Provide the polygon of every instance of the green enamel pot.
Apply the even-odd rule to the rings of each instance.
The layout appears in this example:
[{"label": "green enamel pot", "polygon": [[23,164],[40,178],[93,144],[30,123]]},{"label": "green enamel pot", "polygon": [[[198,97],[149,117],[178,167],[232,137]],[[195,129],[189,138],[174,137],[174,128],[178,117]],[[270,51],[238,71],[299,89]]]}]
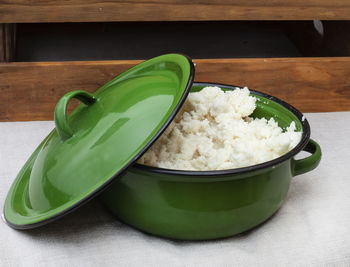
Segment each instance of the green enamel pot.
[{"label": "green enamel pot", "polygon": [[[317,167],[321,158],[321,150],[319,145],[310,138],[310,128],[306,119],[297,109],[277,98],[255,91],[251,90],[251,94],[258,98],[257,107],[251,117],[257,117],[274,118],[283,129],[289,126],[291,122],[295,122],[297,130],[302,131],[302,137],[297,146],[286,154],[268,162],[248,167],[216,171],[188,171],[165,169],[136,164],[130,167],[104,191],[101,197],[114,214],[122,221],[142,231],[163,237],[186,240],[204,240],[222,238],[241,233],[255,227],[268,219],[280,208],[286,197],[292,177],[308,172]],[[201,90],[204,86],[218,86],[225,90],[234,90],[236,87],[220,84],[194,83],[191,90],[192,92]],[[295,160],[294,156],[302,151],[306,151],[310,153],[306,158]]]}]

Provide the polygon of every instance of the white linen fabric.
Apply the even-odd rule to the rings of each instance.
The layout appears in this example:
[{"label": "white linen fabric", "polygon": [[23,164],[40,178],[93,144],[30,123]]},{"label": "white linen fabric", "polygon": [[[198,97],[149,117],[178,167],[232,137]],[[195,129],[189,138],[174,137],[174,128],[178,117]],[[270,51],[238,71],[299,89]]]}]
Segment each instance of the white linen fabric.
[{"label": "white linen fabric", "polygon": [[[287,198],[280,210],[268,221],[255,229],[239,235],[221,240],[198,242],[178,241],[161,238],[143,233],[118,221],[97,198],[81,208],[59,220],[48,225],[33,230],[21,231],[12,229],[1,220],[0,225],[0,266],[175,266],[350,266],[350,116],[350,112],[337,112],[335,113],[310,113],[305,115],[310,123],[312,131],[311,136],[321,145],[323,156],[320,166],[313,171],[293,178]],[[0,206],[3,207],[8,190],[18,172],[35,148],[54,126],[53,122],[0,122]]]}]

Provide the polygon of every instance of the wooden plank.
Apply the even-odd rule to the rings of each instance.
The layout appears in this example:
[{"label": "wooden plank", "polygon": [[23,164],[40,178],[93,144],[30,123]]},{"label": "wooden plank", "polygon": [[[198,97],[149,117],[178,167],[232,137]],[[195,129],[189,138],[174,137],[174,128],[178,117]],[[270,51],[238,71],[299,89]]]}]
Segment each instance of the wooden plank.
[{"label": "wooden plank", "polygon": [[[261,59],[204,59],[194,60],[196,67],[195,81],[214,82],[244,86],[276,96],[293,105],[304,112],[318,112],[350,110],[350,58],[345,57],[337,58],[283,58]],[[92,92],[112,78],[141,61],[137,60],[127,61],[51,62],[21,63],[0,63],[0,121],[45,120],[52,120],[55,104],[64,93],[73,90],[82,89]]]},{"label": "wooden plank", "polygon": [[16,39],[16,24],[1,24],[0,22],[0,62],[8,62],[13,61],[15,57]]},{"label": "wooden plank", "polygon": [[346,0],[271,0],[267,1],[255,0],[198,0],[194,1],[182,0],[163,0],[141,1],[136,0],[114,1],[79,0],[65,1],[52,1],[44,0],[38,1],[16,0],[0,0],[0,23],[46,22],[89,22],[112,21],[167,21],[238,20],[310,20],[314,19],[325,20],[346,20],[350,18],[350,2]]}]

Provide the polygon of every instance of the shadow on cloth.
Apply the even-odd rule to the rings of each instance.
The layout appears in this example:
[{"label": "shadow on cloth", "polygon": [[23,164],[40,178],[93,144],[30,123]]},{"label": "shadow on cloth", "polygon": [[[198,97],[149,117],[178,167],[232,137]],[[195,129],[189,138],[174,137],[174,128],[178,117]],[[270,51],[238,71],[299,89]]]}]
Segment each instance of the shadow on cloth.
[{"label": "shadow on cloth", "polygon": [[[118,234],[122,235],[126,233],[134,232],[134,235],[138,235],[140,239],[156,240],[165,242],[177,246],[182,246],[191,245],[197,243],[205,243],[230,242],[234,240],[246,239],[262,229],[265,225],[276,219],[280,213],[280,209],[275,212],[272,216],[262,223],[251,229],[237,235],[229,237],[203,241],[188,241],[159,237],[139,230],[122,222],[98,199],[93,199],[83,206],[71,213],[58,220],[41,227],[29,230],[21,231],[23,234],[35,239],[42,239],[65,243],[73,243],[86,242],[86,239],[91,240],[95,235],[101,238],[101,234],[112,235]],[[292,189],[284,202],[293,201],[293,198],[300,198],[309,193],[308,183],[297,182],[291,185]],[[281,210],[285,204],[283,202]],[[290,196],[292,194],[295,196]]]}]

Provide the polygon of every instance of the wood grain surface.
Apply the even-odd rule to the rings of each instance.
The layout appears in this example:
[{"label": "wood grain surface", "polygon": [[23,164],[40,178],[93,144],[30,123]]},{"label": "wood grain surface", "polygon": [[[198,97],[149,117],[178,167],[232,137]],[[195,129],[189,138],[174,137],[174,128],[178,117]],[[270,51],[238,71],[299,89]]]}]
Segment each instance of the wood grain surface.
[{"label": "wood grain surface", "polygon": [[16,41],[16,24],[12,24],[0,23],[0,62],[8,62],[13,61],[15,57]]},{"label": "wood grain surface", "polygon": [[140,1],[136,0],[116,1],[77,0],[67,1],[52,1],[42,0],[38,1],[18,0],[0,0],[0,23],[41,22],[88,22],[111,21],[162,21],[225,20],[310,20],[314,19],[327,20],[346,20],[350,18],[350,2],[346,0],[271,0],[267,1],[255,0],[198,0],[194,1],[182,0],[162,0]]},{"label": "wood grain surface", "polygon": [[[336,58],[283,58],[261,59],[204,59],[194,60],[196,67],[195,81],[212,82],[244,86],[279,97],[304,112],[318,112],[350,110],[350,57],[338,57]],[[45,62],[27,63],[0,63],[0,121],[53,120],[53,113],[55,105],[61,96],[68,91],[81,89],[93,92],[112,78],[141,61],[137,60],[130,60],[126,61]]]}]

